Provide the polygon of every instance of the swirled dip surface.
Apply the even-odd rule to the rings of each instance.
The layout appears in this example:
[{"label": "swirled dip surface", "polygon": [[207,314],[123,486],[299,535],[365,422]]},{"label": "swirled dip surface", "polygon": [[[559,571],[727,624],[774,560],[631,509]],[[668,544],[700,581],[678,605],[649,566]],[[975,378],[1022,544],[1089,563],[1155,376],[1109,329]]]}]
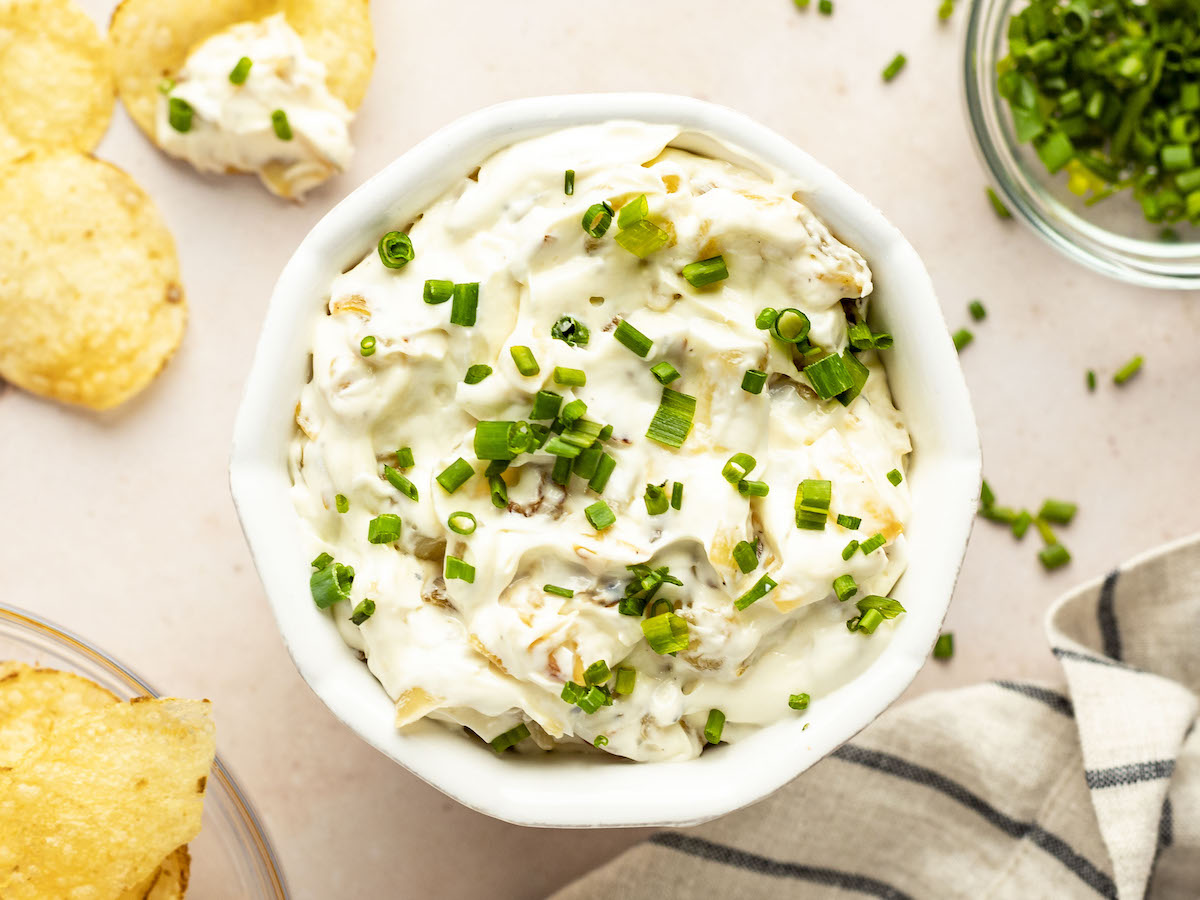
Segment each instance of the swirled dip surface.
[{"label": "swirled dip surface", "polygon": [[[452,187],[408,228],[416,258],[401,269],[386,268],[375,251],[332,283],[328,308],[312,325],[313,376],[301,395],[291,456],[295,505],[320,550],[356,570],[349,601],[333,606],[335,621],[397,704],[398,726],[425,716],[467,726],[488,741],[524,722],[533,734],[519,749],[601,743],[608,752],[638,760],[686,759],[699,755],[710,709],[725,713],[725,741],[790,715],[789,694],[825,694],[855,676],[878,654],[894,624],[885,621],[872,636],[847,630],[855,602],[837,603],[830,585],[839,574],[853,574],[862,595],[886,595],[904,568],[904,528],[909,512],[907,482],[891,483],[887,473],[903,469],[910,443],[874,350],[858,354],[871,375],[850,405],[818,399],[790,346],[755,326],[759,309],[796,307],[810,317],[812,344],[833,352],[847,349],[848,318],[861,316],[872,284],[868,265],[798,201],[795,180],[745,159],[740,166],[683,147],[728,154],[712,139],[669,127],[619,122],[568,129],[510,146]],[[555,457],[541,450],[519,455],[504,474],[509,503],[496,508],[472,441],[477,421],[528,420],[535,394],[544,388],[587,403],[587,419],[614,426],[604,447],[617,463],[601,497],[576,475],[565,488],[550,479]],[[619,612],[633,564],[663,567],[682,582],[659,590],[687,625],[687,649],[672,655],[655,653],[642,630],[643,617]],[[580,221],[590,205],[607,200],[617,208],[643,195],[671,242],[642,260],[617,244],[618,222],[600,239],[585,234]],[[682,374],[670,387],[697,399],[693,428],[679,450],[646,438],[663,390],[649,366],[666,359]],[[566,681],[583,684],[585,667],[599,661],[637,670],[635,690],[590,714],[560,697]],[[449,325],[451,304],[426,304],[421,297],[426,279],[480,283],[477,325]],[[796,527],[796,486],[807,478],[832,481],[831,513],[822,531]],[[750,478],[769,484],[768,496],[747,498],[721,475],[727,459],[739,451],[758,460]],[[727,263],[729,278],[698,289],[679,274],[686,264],[719,254]],[[412,447],[416,465],[404,472],[420,491],[414,502],[381,477],[401,447]],[[682,508],[651,516],[643,497],[646,485],[683,483]],[[390,545],[367,542],[369,521],[385,512],[402,517],[402,536]],[[451,495],[434,478],[461,456],[477,474]],[[654,341],[644,360],[613,337],[622,318]],[[578,347],[550,335],[564,313],[586,324],[591,339]],[[740,540],[759,541],[757,568],[744,575],[730,555]],[[734,603],[767,572],[779,586],[741,612]],[[475,566],[474,583],[442,577],[446,553]],[[509,352],[514,345],[531,348],[541,371],[521,376]],[[458,509],[474,514],[479,527],[467,537],[450,531],[446,519]],[[555,366],[585,370],[587,386],[566,389],[552,380]],[[602,498],[616,523],[598,532],[584,510]],[[760,395],[741,389],[743,374],[753,367],[771,375]],[[883,548],[842,558],[849,541],[884,536]],[[377,610],[359,626],[349,622],[351,608],[369,597]],[[463,375],[477,363],[495,369],[482,383],[466,384]],[[854,530],[835,524],[837,513],[862,518]],[[574,194],[564,193],[565,169],[575,170]],[[543,591],[547,584],[572,590],[570,599]],[[360,341],[375,337],[376,352],[362,356]],[[335,509],[338,493],[349,499],[348,513]]]}]

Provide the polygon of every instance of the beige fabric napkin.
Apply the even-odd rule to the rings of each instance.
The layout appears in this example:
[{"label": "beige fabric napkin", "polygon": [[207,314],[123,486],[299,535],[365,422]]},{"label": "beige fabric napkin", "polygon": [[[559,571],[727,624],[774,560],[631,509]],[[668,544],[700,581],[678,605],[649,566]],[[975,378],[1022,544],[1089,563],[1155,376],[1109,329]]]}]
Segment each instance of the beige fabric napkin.
[{"label": "beige fabric napkin", "polygon": [[1046,618],[1048,640],[1066,675],[1063,689],[1007,679],[924,696],[892,710],[783,790],[755,806],[695,828],[660,832],[555,895],[555,900],[701,898],[1095,898],[1200,899],[1200,729],[1195,728],[1200,680],[1200,536],[1142,556],[1097,583],[1082,587],[1054,604]]}]

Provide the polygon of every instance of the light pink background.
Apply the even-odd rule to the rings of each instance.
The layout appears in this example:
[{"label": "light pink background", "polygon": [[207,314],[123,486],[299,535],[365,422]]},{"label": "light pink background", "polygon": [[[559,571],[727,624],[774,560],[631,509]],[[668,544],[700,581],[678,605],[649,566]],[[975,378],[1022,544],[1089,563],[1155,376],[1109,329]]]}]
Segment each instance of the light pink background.
[{"label": "light pink background", "polygon": [[[1039,620],[1052,597],[1142,549],[1200,528],[1196,499],[1199,297],[1134,289],[1093,276],[1062,259],[1020,225],[995,219],[983,196],[984,176],[971,144],[959,79],[964,11],[940,25],[934,0],[919,4],[840,0],[833,18],[797,12],[789,0],[737,4],[707,0],[607,0],[603,3],[376,0],[373,11],[379,55],[374,81],[354,129],[359,150],[352,169],[297,208],[274,199],[249,178],[203,177],[162,157],[119,111],[99,154],[131,171],[157,200],[177,239],[191,311],[190,329],[176,358],[147,393],[113,415],[96,416],[38,401],[12,388],[0,393],[0,552],[4,600],[35,610],[92,639],[166,691],[211,698],[216,704],[221,752],[263,814],[295,896],[535,897],[546,893],[640,837],[637,832],[559,832],[519,829],[462,809],[362,744],[309,693],[282,648],[235,519],[225,480],[231,425],[267,299],[278,271],[306,231],[340,197],[428,133],[461,114],[500,100],[547,93],[643,89],[687,94],[738,108],[794,140],[880,206],[925,257],[952,327],[969,323],[966,302],[980,296],[990,312],[962,357],[981,426],[987,475],[1002,503],[1035,504],[1047,494],[1080,501],[1082,512],[1062,536],[1076,558],[1068,568],[1047,576],[1036,562],[1037,536],[1017,545],[1001,528],[979,522],[948,621],[958,640],[954,662],[928,665],[909,694],[995,677],[1056,678],[1057,666],[1046,651]],[[1148,357],[1144,373],[1120,390],[1105,377],[1136,351]],[[878,73],[898,49],[909,56],[908,69],[887,86]],[[108,0],[83,0],[99,22],[111,13]],[[1102,374],[1094,396],[1083,388],[1088,366]]]}]

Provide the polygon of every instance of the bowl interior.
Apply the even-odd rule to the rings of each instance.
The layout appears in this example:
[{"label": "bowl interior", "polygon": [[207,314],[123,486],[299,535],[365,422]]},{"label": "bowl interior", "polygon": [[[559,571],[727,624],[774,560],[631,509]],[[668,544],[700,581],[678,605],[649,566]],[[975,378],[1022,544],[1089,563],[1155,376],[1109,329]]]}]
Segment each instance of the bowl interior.
[{"label": "bowl interior", "polygon": [[[974,515],[980,472],[978,441],[965,383],[927,274],[913,250],[881,214],[824,168],[783,138],[737,113],[688,98],[643,94],[526,99],[487,109],[458,121],[414,148],[347,198],[312,230],[285,269],[272,298],[237,423],[231,465],[231,486],[244,530],[286,643],[301,673],[333,712],[384,753],[467,806],[519,824],[573,827],[690,823],[727,813],[773,792],[857,732],[899,695],[926,660],[946,610]],[[840,238],[861,251],[875,272],[874,319],[897,338],[888,368],[894,394],[907,419],[915,448],[909,480],[914,494],[909,566],[894,595],[910,610],[871,667],[836,692],[814,700],[804,720],[786,720],[689,762],[631,764],[610,758],[566,754],[499,758],[480,742],[428,722],[397,734],[392,703],[364,665],[308,597],[306,542],[292,504],[286,456],[297,395],[308,376],[311,319],[327,301],[331,280],[371,251],[379,233],[409,219],[490,154],[512,142],[563,127],[617,119],[671,124],[714,136],[804,180],[806,201]]]},{"label": "bowl interior", "polygon": [[1163,239],[1164,224],[1148,223],[1129,190],[1092,205],[1069,190],[1066,170],[1050,175],[1031,145],[1017,142],[1008,103],[997,91],[996,64],[1007,55],[1007,27],[1010,16],[1028,4],[1026,0],[981,0],[971,6],[966,42],[965,84],[968,109],[978,148],[1007,206],[1059,250],[1097,271],[1150,287],[1200,288],[1200,229],[1184,221],[1168,225],[1178,239]]},{"label": "bowl interior", "polygon": [[[235,782],[218,757],[208,781],[201,834],[189,845],[192,859],[189,897],[237,897],[249,900],[281,900],[289,896],[272,849],[253,810]],[[25,611],[0,606],[0,660],[16,660],[29,664],[72,672],[87,677],[123,699],[141,696],[161,696],[137,676],[88,643]]]}]

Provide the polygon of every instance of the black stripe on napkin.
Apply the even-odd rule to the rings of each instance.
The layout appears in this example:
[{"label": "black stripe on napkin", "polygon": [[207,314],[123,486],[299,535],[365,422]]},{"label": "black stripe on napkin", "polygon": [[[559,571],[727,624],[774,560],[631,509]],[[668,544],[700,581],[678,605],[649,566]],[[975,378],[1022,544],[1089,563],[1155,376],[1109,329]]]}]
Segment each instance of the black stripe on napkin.
[{"label": "black stripe on napkin", "polygon": [[713,862],[767,876],[797,879],[823,885],[861,893],[887,900],[913,900],[909,895],[883,882],[865,875],[777,860],[677,832],[666,831],[653,834],[648,839],[650,843]]},{"label": "black stripe on napkin", "polygon": [[1060,862],[1069,870],[1104,897],[1114,900],[1117,896],[1115,885],[1110,877],[1072,848],[1061,838],[1047,831],[1035,822],[1021,822],[1000,811],[964,786],[932,770],[889,754],[852,745],[843,745],[832,754],[835,758],[854,763],[928,787],[941,793],[977,813],[991,824],[1016,839],[1026,838]]},{"label": "black stripe on napkin", "polygon": [[1088,788],[1094,790],[1129,785],[1171,777],[1175,768],[1175,759],[1162,759],[1123,765],[1100,769],[1085,770],[1085,776]]},{"label": "black stripe on napkin", "polygon": [[1171,846],[1174,842],[1172,805],[1169,796],[1164,798],[1160,816],[1155,854],[1152,861],[1150,874],[1147,880],[1144,898],[1152,897],[1154,880],[1159,860],[1164,850]]},{"label": "black stripe on napkin", "polygon": [[1115,587],[1119,574],[1119,570],[1114,570],[1106,576],[1102,585],[1097,607],[1097,616],[1104,654],[1113,660],[1122,661],[1122,645],[1115,610]]},{"label": "black stripe on napkin", "polygon": [[1043,687],[1027,683],[1004,680],[998,680],[993,683],[1003,689],[1017,693],[1034,700],[1041,702],[1053,710],[1067,717],[1074,717],[1073,705],[1070,699],[1063,695]]},{"label": "black stripe on napkin", "polygon": [[1102,666],[1119,668],[1135,672],[1140,671],[1133,667],[1110,658],[1094,656],[1065,648],[1055,646],[1051,648],[1053,654],[1056,658],[1093,663]]}]

